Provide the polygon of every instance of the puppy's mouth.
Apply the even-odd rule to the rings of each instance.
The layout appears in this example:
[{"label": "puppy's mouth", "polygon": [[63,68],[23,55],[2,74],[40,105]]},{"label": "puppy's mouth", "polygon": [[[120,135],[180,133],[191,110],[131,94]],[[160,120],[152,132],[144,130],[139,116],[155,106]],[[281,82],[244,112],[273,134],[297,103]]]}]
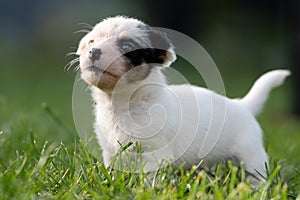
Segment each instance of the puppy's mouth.
[{"label": "puppy's mouth", "polygon": [[118,76],[106,70],[101,69],[93,65],[88,67],[87,66],[84,70],[85,72],[85,70],[94,72],[97,76],[100,75],[108,75],[115,78],[118,78]]}]

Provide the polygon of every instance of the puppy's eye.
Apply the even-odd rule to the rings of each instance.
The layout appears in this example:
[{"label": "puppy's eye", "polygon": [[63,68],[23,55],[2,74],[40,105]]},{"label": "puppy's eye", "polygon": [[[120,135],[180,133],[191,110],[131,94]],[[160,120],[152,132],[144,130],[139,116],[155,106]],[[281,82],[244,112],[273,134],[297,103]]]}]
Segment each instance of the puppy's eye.
[{"label": "puppy's eye", "polygon": [[126,42],[121,43],[120,46],[121,49],[127,52],[130,51],[132,51],[135,47],[135,45],[131,42],[126,41]]},{"label": "puppy's eye", "polygon": [[90,39],[88,43],[89,45],[94,43],[94,40],[92,39],[91,40]]}]

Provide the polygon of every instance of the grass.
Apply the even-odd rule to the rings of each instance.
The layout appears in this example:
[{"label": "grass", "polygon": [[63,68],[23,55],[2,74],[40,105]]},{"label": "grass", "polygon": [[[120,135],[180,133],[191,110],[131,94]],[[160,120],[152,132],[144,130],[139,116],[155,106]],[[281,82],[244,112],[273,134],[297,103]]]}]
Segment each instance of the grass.
[{"label": "grass", "polygon": [[[165,168],[159,170],[155,176],[155,181],[149,180],[147,174],[123,172],[104,167],[101,159],[96,159],[79,138],[72,120],[71,100],[74,77],[71,73],[64,73],[61,59],[44,65],[43,60],[52,60],[41,56],[40,61],[35,59],[35,64],[31,66],[32,59],[19,59],[23,62],[14,61],[14,67],[1,68],[0,95],[0,199],[158,199],[300,199],[300,159],[299,155],[300,135],[300,125],[298,120],[289,115],[289,95],[288,84],[273,92],[265,110],[259,118],[265,133],[265,145],[270,156],[271,167],[267,183],[258,188],[253,189],[245,179],[245,174],[243,167],[239,168],[230,163],[217,165],[212,172],[207,172],[195,167],[188,171],[169,165]],[[227,91],[230,96],[242,96],[242,89],[250,86],[254,78],[244,76],[232,78],[232,76],[224,76],[225,84],[230,83],[232,84]],[[42,74],[37,72],[37,67],[44,66]],[[10,77],[14,77],[15,81],[11,81]]]},{"label": "grass", "polygon": [[[265,128],[267,133],[273,132],[272,137],[266,136],[271,141],[267,142],[268,150],[271,155],[271,167],[267,183],[258,188],[251,188],[245,177],[244,167],[238,168],[230,163],[217,165],[213,172],[207,172],[195,167],[188,171],[184,171],[181,167],[177,168],[171,165],[159,170],[155,176],[155,181],[149,180],[146,173],[134,173],[118,171],[103,166],[102,160],[95,159],[89,152],[78,137],[73,131],[69,129],[50,106],[44,104],[36,112],[18,113],[11,119],[9,124],[1,124],[0,135],[0,145],[2,150],[0,154],[1,161],[0,166],[0,199],[113,199],[234,199],[299,199],[300,173],[298,166],[299,162],[296,139],[299,139],[299,125],[296,120],[286,119],[281,119],[281,124],[272,125],[273,119],[268,119],[263,115],[261,120],[266,124]],[[2,99],[0,106],[10,113],[10,104]],[[57,136],[61,134],[69,135],[68,139],[49,137],[47,136]],[[280,159],[280,155],[272,157],[277,152],[281,152],[276,148],[282,148],[282,157],[287,160]],[[286,135],[289,131],[289,136],[294,138],[287,139],[284,144],[281,140]]]}]

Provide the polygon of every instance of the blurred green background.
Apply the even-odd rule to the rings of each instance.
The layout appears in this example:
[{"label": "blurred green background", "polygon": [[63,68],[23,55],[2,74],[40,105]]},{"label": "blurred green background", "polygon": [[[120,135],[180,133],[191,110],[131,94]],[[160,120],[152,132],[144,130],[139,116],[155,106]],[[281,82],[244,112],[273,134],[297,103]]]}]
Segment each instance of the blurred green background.
[{"label": "blurred green background", "polygon": [[[65,57],[67,53],[75,51],[79,40],[84,35],[73,33],[83,28],[79,23],[88,23],[93,25],[105,17],[117,15],[125,15],[138,18],[152,26],[174,29],[190,36],[196,40],[204,47],[214,60],[223,78],[226,88],[226,92],[229,97],[240,97],[244,95],[258,76],[269,70],[277,68],[286,68],[295,71],[295,77],[298,70],[295,59],[297,52],[294,47],[295,32],[299,29],[294,27],[291,13],[297,11],[299,7],[292,7],[294,1],[286,1],[282,0],[274,1],[269,0],[255,1],[184,1],[144,1],[132,0],[128,1],[90,0],[85,1],[73,0],[58,1],[34,0],[0,0],[0,20],[1,24],[0,41],[0,131],[0,135],[7,133],[11,134],[10,138],[16,142],[5,146],[13,151],[22,149],[22,140],[32,133],[37,135],[41,140],[60,141],[68,144],[72,143],[77,136],[72,117],[72,89],[76,74],[73,70],[65,71],[64,67],[72,58]],[[266,142],[272,155],[279,158],[283,156],[290,157],[289,161],[300,164],[299,160],[291,159],[299,155],[296,148],[291,148],[299,145],[300,131],[297,119],[294,114],[297,110],[296,105],[299,92],[296,83],[300,78],[290,78],[285,85],[273,92],[266,106],[265,111],[259,118],[266,133]],[[183,73],[194,84],[202,84],[189,67],[180,67],[183,62],[179,60],[175,67]],[[45,101],[59,119],[62,125],[58,125],[40,105]]]}]

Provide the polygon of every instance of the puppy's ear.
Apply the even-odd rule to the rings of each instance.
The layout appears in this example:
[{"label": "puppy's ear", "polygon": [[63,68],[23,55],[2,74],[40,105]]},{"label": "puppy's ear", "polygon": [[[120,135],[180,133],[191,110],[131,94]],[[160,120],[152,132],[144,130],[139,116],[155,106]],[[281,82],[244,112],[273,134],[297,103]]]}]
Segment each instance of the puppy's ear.
[{"label": "puppy's ear", "polygon": [[176,60],[176,55],[174,51],[174,48],[171,42],[165,33],[162,33],[156,30],[152,29],[149,32],[149,39],[154,50],[154,56],[155,56],[157,60],[162,60],[163,62],[162,64],[166,66],[168,66],[173,62]]}]

